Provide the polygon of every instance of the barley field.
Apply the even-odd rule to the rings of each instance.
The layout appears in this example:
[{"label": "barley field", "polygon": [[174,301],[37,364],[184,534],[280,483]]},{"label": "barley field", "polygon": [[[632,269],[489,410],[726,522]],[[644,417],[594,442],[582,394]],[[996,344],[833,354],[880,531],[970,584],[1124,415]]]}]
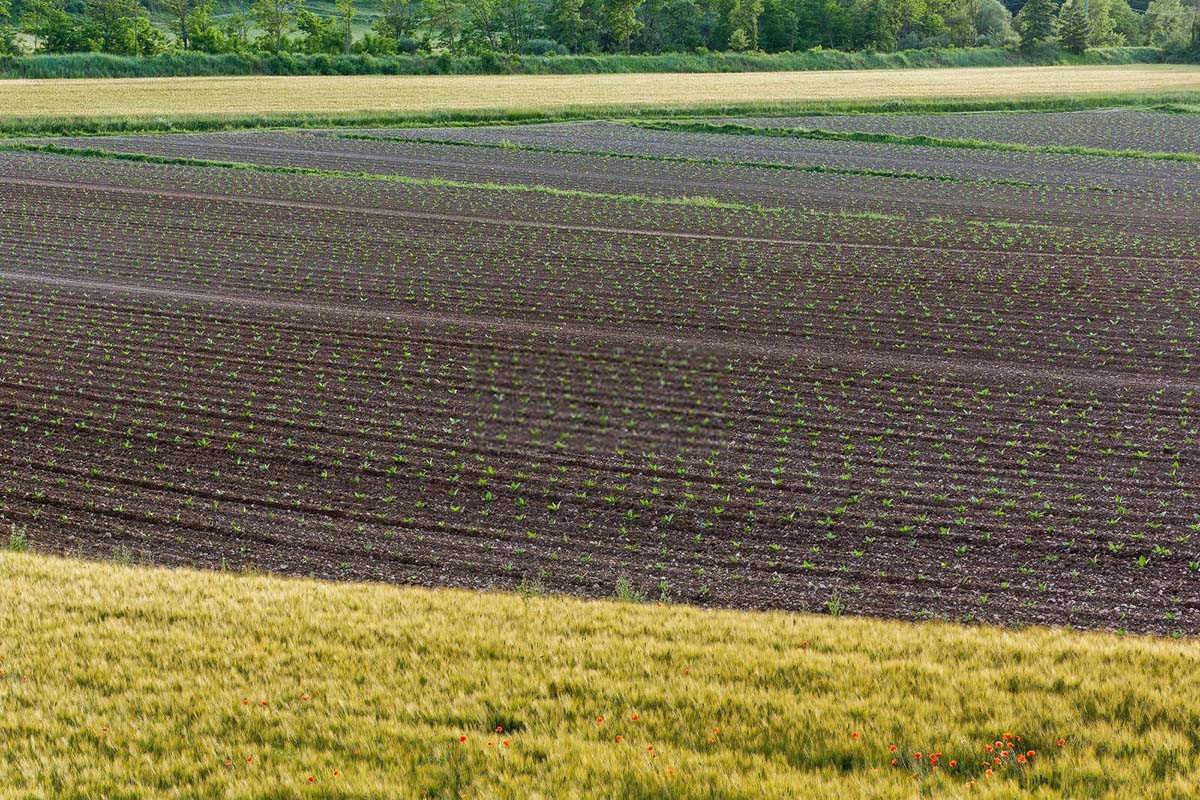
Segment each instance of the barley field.
[{"label": "barley field", "polygon": [[542,595],[534,585],[519,593],[463,592],[166,569],[7,552],[0,556],[0,737],[7,745],[0,771],[0,797],[135,797],[153,787],[164,797],[744,798],[759,797],[1065,796],[1101,798],[1194,797],[1200,789],[1196,744],[1200,729],[1200,647],[1192,642],[1035,628],[1016,630],[775,613],[720,611],[651,603],[586,601]]},{"label": "barley field", "polygon": [[89,116],[275,113],[336,113],[362,111],[423,112],[477,110],[558,110],[571,107],[611,107],[698,106],[726,103],[778,103],[827,100],[854,101],[898,99],[995,98],[1015,99],[1055,95],[1140,92],[1187,92],[1200,90],[1200,67],[1192,65],[1124,65],[741,73],[496,76],[274,76],[119,79],[0,80],[0,118],[73,115]]}]

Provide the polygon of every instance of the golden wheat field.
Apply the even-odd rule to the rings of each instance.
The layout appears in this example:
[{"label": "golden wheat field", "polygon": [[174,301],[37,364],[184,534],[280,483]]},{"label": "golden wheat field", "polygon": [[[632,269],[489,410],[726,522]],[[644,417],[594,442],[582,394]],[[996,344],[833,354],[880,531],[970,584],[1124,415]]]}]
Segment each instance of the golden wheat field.
[{"label": "golden wheat field", "polygon": [[515,798],[986,797],[1188,798],[1200,793],[1196,740],[1200,735],[1200,646],[1193,642],[1040,629],[1015,630],[593,601],[539,595],[437,591],[83,562],[23,553],[0,554],[0,732],[0,798],[188,797]]},{"label": "golden wheat field", "polygon": [[214,113],[330,113],[372,110],[402,112],[485,110],[553,110],[571,107],[695,105],[833,100],[862,101],[889,99],[1001,98],[1012,99],[1065,94],[1200,91],[1200,67],[1176,65],[1127,65],[736,73],[497,76],[290,76],[13,80],[0,81],[0,117],[79,115],[103,116]]}]

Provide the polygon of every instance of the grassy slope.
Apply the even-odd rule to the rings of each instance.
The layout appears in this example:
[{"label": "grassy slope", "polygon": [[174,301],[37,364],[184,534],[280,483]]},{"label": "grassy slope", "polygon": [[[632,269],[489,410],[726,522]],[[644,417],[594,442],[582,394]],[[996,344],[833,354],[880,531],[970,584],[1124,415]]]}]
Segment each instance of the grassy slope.
[{"label": "grassy slope", "polygon": [[883,72],[857,71],[696,74],[664,76],[654,74],[506,76],[370,76],[266,77],[0,81],[0,121],[8,130],[64,129],[81,119],[104,118],[123,126],[181,124],[189,117],[211,123],[238,119],[265,124],[299,124],[312,117],[328,120],[394,119],[419,115],[508,115],[621,112],[694,108],[727,110],[825,104],[904,102],[949,105],[975,102],[1009,106],[1051,98],[1106,102],[1152,97],[1186,103],[1200,95],[1200,66],[1139,65],[1120,67],[1037,67],[895,70]]},{"label": "grassy slope", "polygon": [[[799,797],[812,798],[944,796],[979,796],[1194,797],[1200,791],[1200,648],[1196,643],[1048,630],[1017,631],[809,616],[728,612],[538,597],[349,585],[79,562],[29,554],[0,553],[0,742],[0,797],[142,797],[150,788],[165,797],[504,797]],[[982,746],[1006,731],[1025,736],[1021,746],[1039,751],[1030,765],[983,775]],[[944,753],[939,771],[912,771],[914,751]],[[900,767],[890,767],[890,744],[899,746]]]}]

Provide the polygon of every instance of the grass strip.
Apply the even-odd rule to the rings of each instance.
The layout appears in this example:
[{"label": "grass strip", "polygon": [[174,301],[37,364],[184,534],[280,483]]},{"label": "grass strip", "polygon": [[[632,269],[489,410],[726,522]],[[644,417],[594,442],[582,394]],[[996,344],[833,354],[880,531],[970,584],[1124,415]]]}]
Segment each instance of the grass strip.
[{"label": "grass strip", "polygon": [[560,197],[644,203],[658,205],[692,206],[761,212],[781,212],[785,209],[752,204],[728,202],[708,197],[660,197],[645,195],[609,193],[536,185],[462,181],[401,175],[332,170],[303,167],[236,162],[116,151],[99,148],[80,148],[47,143],[17,142],[0,143],[0,151],[30,152],[141,163],[188,166],[291,175],[301,175],[328,178],[361,180],[419,186],[431,186],[478,190],[536,193]]},{"label": "grass strip", "polygon": [[768,797],[840,798],[983,797],[1179,798],[1200,796],[1200,646],[1194,641],[1032,628],[1022,630],[797,614],[706,610],[683,606],[546,597],[530,582],[517,594],[402,588],[68,560],[31,553],[1,552],[0,739],[6,743],[0,798],[136,797],[163,792],[201,800],[234,797],[460,798],[599,797],[728,800]]},{"label": "grass strip", "polygon": [[1115,150],[1065,145],[1033,145],[1021,143],[933,137],[924,135],[903,135],[881,132],[859,131],[833,131],[820,129],[764,127],[730,123],[666,120],[655,121],[631,119],[628,124],[648,129],[676,132],[702,133],[816,140],[841,141],[1010,152],[1063,154],[1200,163],[1200,153],[1147,152],[1135,150]]}]

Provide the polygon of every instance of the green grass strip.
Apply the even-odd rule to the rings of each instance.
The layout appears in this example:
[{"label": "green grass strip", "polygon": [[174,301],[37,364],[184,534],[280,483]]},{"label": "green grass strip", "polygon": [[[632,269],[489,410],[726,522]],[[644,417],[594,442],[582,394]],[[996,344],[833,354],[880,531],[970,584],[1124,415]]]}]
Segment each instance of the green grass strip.
[{"label": "green grass strip", "polygon": [[0,117],[0,136],[72,136],[242,130],[273,128],[404,127],[471,125],[530,124],[606,118],[647,118],[756,115],[763,116],[865,114],[927,114],[978,111],[1067,111],[1114,107],[1171,109],[1178,113],[1200,105],[1200,92],[1149,93],[1135,92],[1002,99],[948,98],[929,100],[752,102],[644,107],[633,105],[585,105],[552,110],[520,109],[447,110],[430,112],[363,111],[335,113],[286,113],[162,115],[139,115],[100,117],[77,115]]},{"label": "green grass strip", "polygon": [[857,131],[834,131],[818,129],[762,127],[732,123],[717,123],[698,121],[651,120],[628,120],[631,125],[649,129],[677,132],[704,133],[818,140],[859,142],[1009,152],[1063,154],[1200,163],[1200,154],[1117,150],[1061,145],[1033,145],[1021,143],[932,137],[924,135],[903,135],[881,132]]},{"label": "green grass strip", "polygon": [[[904,171],[841,167],[814,164],[808,165],[783,163],[728,160],[712,157],[696,157],[605,151],[523,144],[505,141],[497,143],[438,138],[381,136],[364,134],[337,133],[336,138],[352,140],[427,144],[541,153],[650,161],[655,162],[786,171],[809,173],[919,180],[960,184],[1014,186],[1024,188],[1044,188],[1045,184],[1010,179],[990,178],[973,179]],[[1112,192],[1109,188],[1094,186],[1065,187],[1072,190]]]},{"label": "green grass strip", "polygon": [[659,197],[643,195],[608,193],[535,185],[461,181],[438,178],[425,178],[401,175],[344,171],[302,167],[235,162],[115,151],[98,148],[78,148],[48,143],[8,142],[0,145],[0,150],[40,153],[141,163],[202,167],[288,175],[301,175],[325,178],[362,180],[418,186],[535,193],[559,197],[645,203],[659,205],[686,206],[775,213],[788,210],[755,204],[727,202],[709,197]]}]

